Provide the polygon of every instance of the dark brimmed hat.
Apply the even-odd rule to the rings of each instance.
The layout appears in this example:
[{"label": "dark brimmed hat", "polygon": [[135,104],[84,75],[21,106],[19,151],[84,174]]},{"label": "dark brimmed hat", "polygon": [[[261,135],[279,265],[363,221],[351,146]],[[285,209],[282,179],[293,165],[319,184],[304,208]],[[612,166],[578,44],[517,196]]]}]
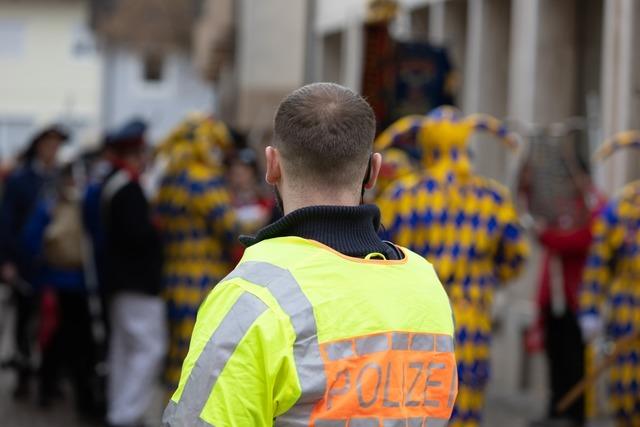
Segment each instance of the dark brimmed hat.
[{"label": "dark brimmed hat", "polygon": [[142,119],[132,119],[116,130],[107,134],[105,138],[105,146],[118,150],[142,148],[145,144],[145,136],[148,126]]},{"label": "dark brimmed hat", "polygon": [[70,136],[68,130],[63,126],[59,124],[53,124],[42,129],[32,138],[31,145],[35,145],[44,139],[50,137],[56,136],[64,142],[68,141]]},{"label": "dark brimmed hat", "polygon": [[41,129],[32,137],[26,150],[22,156],[29,163],[35,156],[37,147],[40,142],[50,137],[58,137],[63,143],[68,141],[70,136],[69,131],[62,124],[52,124]]}]

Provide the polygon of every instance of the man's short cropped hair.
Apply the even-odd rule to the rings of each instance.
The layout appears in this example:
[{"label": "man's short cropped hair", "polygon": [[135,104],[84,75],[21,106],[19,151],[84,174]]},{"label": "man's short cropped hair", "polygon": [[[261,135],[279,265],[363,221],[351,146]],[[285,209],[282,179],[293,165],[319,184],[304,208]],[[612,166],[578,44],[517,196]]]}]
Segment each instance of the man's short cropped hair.
[{"label": "man's short cropped hair", "polygon": [[275,138],[275,145],[283,157],[284,168],[294,181],[303,184],[327,185],[339,188],[347,188],[362,183],[372,149],[376,126],[374,113],[369,105],[360,95],[345,87],[332,83],[313,83],[297,89],[283,100],[276,113],[274,126]]}]

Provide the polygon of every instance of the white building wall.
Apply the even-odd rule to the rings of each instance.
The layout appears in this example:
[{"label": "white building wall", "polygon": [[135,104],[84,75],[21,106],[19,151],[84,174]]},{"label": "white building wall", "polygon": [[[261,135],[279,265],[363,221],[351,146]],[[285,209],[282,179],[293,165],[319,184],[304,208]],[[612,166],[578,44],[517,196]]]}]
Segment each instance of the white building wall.
[{"label": "white building wall", "polygon": [[[304,78],[304,61],[305,46],[306,2],[298,0],[243,0],[240,10],[240,19],[244,24],[239,29],[239,41],[242,48],[239,52],[240,78],[240,84],[244,85],[262,87],[284,87],[289,88],[293,82],[301,82]],[[273,30],[276,25],[277,31]]]},{"label": "white building wall", "polygon": [[171,129],[182,120],[187,113],[194,111],[212,112],[214,107],[214,89],[212,84],[204,81],[196,70],[190,57],[186,52],[175,52],[165,55],[161,81],[146,81],[144,77],[144,57],[139,53],[120,47],[105,48],[103,123],[107,129],[112,129],[135,117],[144,118],[149,124],[149,136],[153,143],[166,136]]},{"label": "white building wall", "polygon": [[99,117],[101,89],[101,58],[95,50],[92,37],[87,27],[88,2],[78,1],[53,2],[41,0],[26,0],[22,1],[0,1],[0,156],[5,158],[13,154],[26,143],[26,139],[34,130],[35,126],[55,120],[70,120],[74,128],[88,128],[97,126]]},{"label": "white building wall", "polygon": [[232,121],[240,128],[251,133],[254,140],[262,140],[262,134],[269,132],[277,105],[286,94],[302,85],[305,81],[305,64],[307,41],[307,26],[308,2],[303,0],[244,0],[236,2],[238,23],[236,53],[237,57],[236,71],[238,88],[237,105],[235,117]]}]

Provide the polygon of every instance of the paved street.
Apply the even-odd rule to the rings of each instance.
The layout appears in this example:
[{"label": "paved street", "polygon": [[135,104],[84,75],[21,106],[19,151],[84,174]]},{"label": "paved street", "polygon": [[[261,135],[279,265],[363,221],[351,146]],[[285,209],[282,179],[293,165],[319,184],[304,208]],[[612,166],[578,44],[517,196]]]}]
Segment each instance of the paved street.
[{"label": "paved street", "polygon": [[11,395],[12,375],[4,372],[0,374],[0,425],[8,427],[95,427],[98,425],[85,422],[81,422],[73,413],[70,400],[66,399],[55,403],[50,410],[39,410],[33,401],[21,402],[14,401]]},{"label": "paved street", "polygon": [[[71,400],[71,389],[62,390],[66,397],[53,403],[50,409],[45,410],[38,407],[34,398],[23,402],[17,402],[12,398],[11,393],[13,382],[13,374],[5,372],[0,372],[0,426],[5,427],[102,427],[102,423],[80,419],[74,413]],[[149,411],[146,424],[151,427],[158,426],[162,410],[162,401],[161,394],[157,389],[153,407]]]}]

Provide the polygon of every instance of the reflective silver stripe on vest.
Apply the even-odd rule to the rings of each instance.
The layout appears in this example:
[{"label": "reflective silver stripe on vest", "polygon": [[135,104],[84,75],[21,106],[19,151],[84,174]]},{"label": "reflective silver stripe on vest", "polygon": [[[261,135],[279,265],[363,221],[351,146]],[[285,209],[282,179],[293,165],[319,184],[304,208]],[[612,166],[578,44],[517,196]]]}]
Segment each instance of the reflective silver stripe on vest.
[{"label": "reflective silver stripe on vest", "polygon": [[285,313],[289,316],[296,335],[293,351],[298,376],[301,388],[301,396],[294,406],[275,420],[275,426],[308,426],[314,405],[324,397],[327,380],[317,338],[317,328],[312,305],[291,273],[287,270],[269,263],[250,261],[240,264],[225,280],[240,278],[256,285],[266,287],[274,297]]},{"label": "reflective silver stripe on vest", "polygon": [[327,350],[328,358],[333,361],[338,360],[345,358],[354,356],[352,341],[348,340],[346,341],[340,341],[327,344]]},{"label": "reflective silver stripe on vest", "polygon": [[409,335],[410,334],[406,333],[394,332],[392,338],[392,349],[395,350],[408,350],[409,344]]},{"label": "reflective silver stripe on vest", "polygon": [[178,404],[171,400],[168,405],[164,412],[162,421],[164,426],[179,426],[210,427],[214,427],[214,426],[198,417],[196,418],[190,417],[193,419],[187,420],[179,420],[175,418],[175,416],[179,406]]},{"label": "reflective silver stripe on vest", "polygon": [[411,418],[383,418],[379,420],[378,418],[366,418],[334,419],[319,419],[314,422],[315,427],[380,427],[378,426],[387,427],[446,427],[449,421],[450,420],[430,417],[425,418],[421,417],[415,417]]},{"label": "reflective silver stripe on vest", "polygon": [[452,352],[454,351],[454,347],[453,338],[449,336],[444,335],[440,335],[436,337],[437,351],[440,352]]},{"label": "reflective silver stripe on vest", "polygon": [[[373,353],[387,351],[390,349],[397,351],[404,351],[406,350],[428,352],[442,352],[453,353],[453,339],[451,336],[422,333],[415,333],[393,332],[391,335],[391,344],[386,333],[348,339],[325,344],[327,356],[331,361],[335,361],[356,356],[363,356]],[[354,344],[356,351],[354,354]]]},{"label": "reflective silver stripe on vest", "polygon": [[383,419],[383,427],[407,427],[407,420],[402,418],[396,419],[391,418],[387,419]]},{"label": "reflective silver stripe on vest", "polygon": [[169,427],[188,426],[211,426],[202,420],[200,416],[215,384],[228,361],[232,356],[238,344],[246,334],[251,326],[267,307],[261,300],[252,294],[245,292],[239,297],[210,338],[195,363],[187,381],[180,399],[178,403],[171,401],[163,415],[163,426]]},{"label": "reflective silver stripe on vest", "polygon": [[435,418],[427,418],[426,421],[425,427],[447,427],[449,420],[445,419]]},{"label": "reflective silver stripe on vest", "polygon": [[414,334],[412,338],[411,345],[411,350],[416,351],[433,351],[435,347],[435,336],[431,334]]},{"label": "reflective silver stripe on vest", "polygon": [[355,343],[357,352],[360,356],[383,351],[388,351],[389,345],[388,338],[386,334],[382,334],[378,335],[373,335],[364,337],[356,338]]},{"label": "reflective silver stripe on vest", "polygon": [[379,427],[380,424],[378,419],[376,418],[351,418],[349,422],[349,427]]},{"label": "reflective silver stripe on vest", "polygon": [[314,426],[317,427],[346,427],[347,425],[347,420],[328,420],[320,419],[315,421]]}]

